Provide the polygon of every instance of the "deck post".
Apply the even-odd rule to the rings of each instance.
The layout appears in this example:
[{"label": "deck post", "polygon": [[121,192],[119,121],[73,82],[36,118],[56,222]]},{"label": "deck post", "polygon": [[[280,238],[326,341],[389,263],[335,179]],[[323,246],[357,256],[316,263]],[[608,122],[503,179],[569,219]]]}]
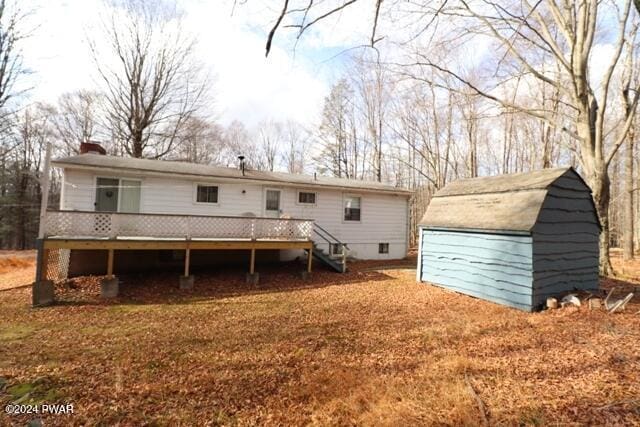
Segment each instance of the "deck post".
[{"label": "deck post", "polygon": [[313,246],[310,246],[310,247],[308,251],[307,270],[307,273],[311,273],[312,269],[313,250]]},{"label": "deck post", "polygon": [[113,248],[108,250],[107,269],[107,279],[112,281],[113,277],[113,272],[114,256],[114,252]]},{"label": "deck post", "polygon": [[246,283],[254,285],[257,285],[259,281],[259,274],[255,272],[255,260],[256,250],[255,246],[251,248],[250,259],[249,273],[246,274]]},{"label": "deck post", "polygon": [[184,290],[192,289],[194,284],[194,277],[190,273],[190,251],[189,240],[188,238],[185,251],[185,255],[184,276],[179,276],[179,289]]},{"label": "deck post", "polygon": [[190,273],[190,247],[189,245],[190,243],[188,238],[185,251],[185,255],[184,276],[179,276],[179,288],[182,290],[192,289],[194,284],[194,277]]},{"label": "deck post", "polygon": [[253,248],[251,249],[250,262],[250,269],[249,273],[253,275],[255,271],[255,248]]},{"label": "deck post", "polygon": [[184,276],[187,277],[189,276],[190,262],[190,248],[187,246],[185,253],[185,265]]},{"label": "deck post", "polygon": [[115,277],[113,273],[114,257],[114,249],[108,249],[107,266],[107,274],[105,278],[101,281],[101,298],[114,298],[118,296],[119,292],[119,280]]},{"label": "deck post", "polygon": [[50,250],[48,249],[43,249],[42,252],[40,271],[40,278],[37,280],[47,280],[48,270],[48,262]]},{"label": "deck post", "polygon": [[36,274],[36,278],[32,285],[32,306],[35,307],[44,306],[52,304],[55,300],[54,285],[53,281],[47,279],[47,269],[49,249],[45,249],[43,239],[38,239],[36,242],[37,249]]}]

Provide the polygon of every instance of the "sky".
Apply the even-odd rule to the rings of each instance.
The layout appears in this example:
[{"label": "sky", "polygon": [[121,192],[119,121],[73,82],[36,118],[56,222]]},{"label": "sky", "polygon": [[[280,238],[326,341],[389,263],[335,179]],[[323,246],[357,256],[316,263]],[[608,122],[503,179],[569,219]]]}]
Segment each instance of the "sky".
[{"label": "sky", "polygon": [[[324,97],[328,94],[332,82],[340,77],[347,56],[341,52],[363,41],[358,26],[359,11],[355,8],[337,17],[333,24],[321,26],[308,33],[297,45],[291,31],[283,30],[278,34],[269,57],[265,59],[264,50],[268,30],[277,16],[279,2],[257,1],[240,2],[234,9],[232,0],[180,0],[178,4],[183,11],[184,27],[191,31],[197,42],[197,56],[213,80],[213,102],[210,107],[220,123],[225,124],[238,119],[250,127],[266,119],[282,120],[291,118],[305,124],[317,123]],[[99,34],[100,22],[104,12],[104,0],[20,0],[20,6],[32,11],[30,27],[36,28],[24,46],[25,65],[34,72],[29,77],[29,101],[55,103],[61,94],[75,90],[95,88],[98,81],[93,60],[89,51],[87,39]]]}]

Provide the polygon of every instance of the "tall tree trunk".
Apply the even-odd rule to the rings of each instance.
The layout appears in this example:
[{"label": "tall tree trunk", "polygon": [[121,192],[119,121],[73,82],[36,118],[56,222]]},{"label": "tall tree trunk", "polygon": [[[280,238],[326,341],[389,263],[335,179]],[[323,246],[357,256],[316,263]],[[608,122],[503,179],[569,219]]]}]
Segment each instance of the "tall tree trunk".
[{"label": "tall tree trunk", "polygon": [[623,232],[623,260],[630,260],[634,258],[634,195],[633,191],[634,181],[634,142],[635,134],[632,128],[628,135],[625,153],[625,166],[623,218],[624,229]]},{"label": "tall tree trunk", "polygon": [[602,228],[600,235],[600,275],[605,276],[613,275],[613,269],[609,258],[610,242],[609,217],[610,195],[610,180],[607,168],[602,165],[592,165],[588,164],[583,166],[586,174],[585,178],[591,188],[593,197],[597,212]]}]

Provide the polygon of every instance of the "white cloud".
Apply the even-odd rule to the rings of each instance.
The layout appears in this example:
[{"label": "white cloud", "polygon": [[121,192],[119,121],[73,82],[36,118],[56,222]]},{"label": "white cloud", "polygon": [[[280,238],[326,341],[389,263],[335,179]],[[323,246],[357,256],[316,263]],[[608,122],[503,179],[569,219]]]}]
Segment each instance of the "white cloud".
[{"label": "white cloud", "polygon": [[[250,126],[268,118],[281,119],[292,118],[306,125],[316,121],[330,83],[318,73],[317,65],[299,52],[295,55],[276,44],[268,58],[264,58],[265,30],[270,22],[270,10],[253,8],[248,5],[238,8],[231,17],[232,1],[186,0],[180,4],[184,9],[185,26],[198,40],[197,55],[214,77],[214,109],[223,124],[238,118]],[[101,0],[66,0],[59,2],[31,0],[35,11],[32,21],[40,25],[24,47],[25,64],[35,72],[29,79],[31,101],[55,102],[60,94],[82,88],[96,87],[96,72],[86,39],[86,33],[96,35],[100,24]]]}]

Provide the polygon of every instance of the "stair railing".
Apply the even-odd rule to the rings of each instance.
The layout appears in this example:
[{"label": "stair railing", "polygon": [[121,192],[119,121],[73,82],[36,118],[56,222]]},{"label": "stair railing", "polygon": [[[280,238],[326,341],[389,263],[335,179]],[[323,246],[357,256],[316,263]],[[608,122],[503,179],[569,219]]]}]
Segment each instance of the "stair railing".
[{"label": "stair railing", "polygon": [[315,222],[314,224],[313,231],[316,235],[329,244],[329,254],[331,257],[331,245],[337,245],[340,249],[340,253],[343,269],[344,272],[346,269],[346,264],[347,252],[349,248],[347,244],[342,242],[328,231]]}]

